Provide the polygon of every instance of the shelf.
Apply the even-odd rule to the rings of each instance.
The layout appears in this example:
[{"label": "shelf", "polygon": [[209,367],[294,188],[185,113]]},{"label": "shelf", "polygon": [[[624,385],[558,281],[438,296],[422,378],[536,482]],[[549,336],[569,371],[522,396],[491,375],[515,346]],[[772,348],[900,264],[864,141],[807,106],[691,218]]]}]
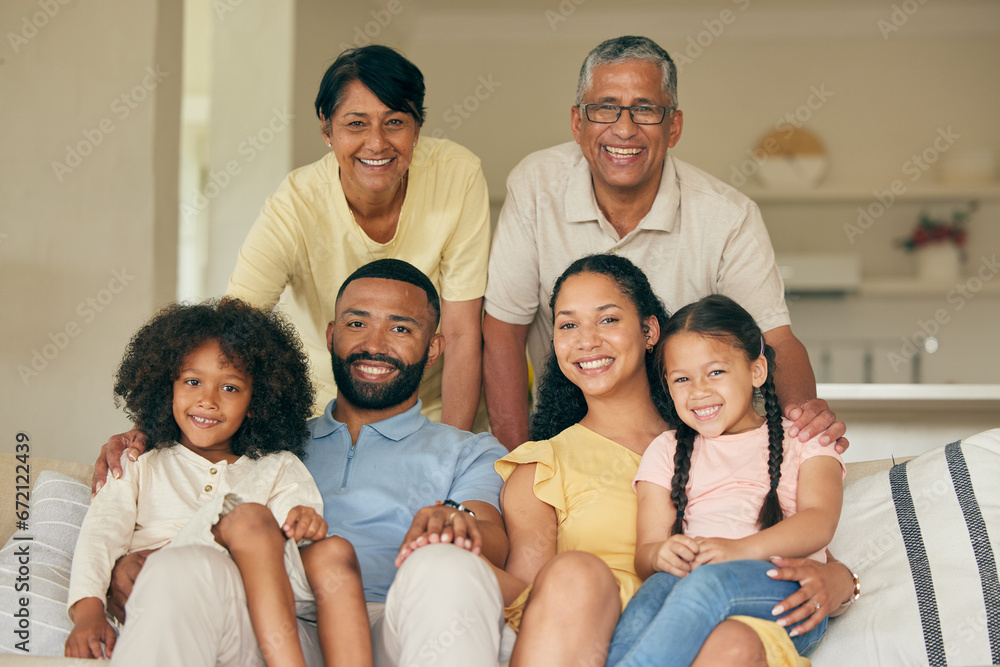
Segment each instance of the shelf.
[{"label": "shelf", "polygon": [[[810,189],[772,190],[757,188],[745,188],[742,192],[757,203],[847,203],[877,201],[880,192],[889,189],[887,184],[880,188],[862,187],[827,186]],[[908,188],[900,194],[893,194],[895,201],[905,201],[920,202],[925,201],[1000,200],[1000,184],[982,186],[928,186]]]},{"label": "shelf", "polygon": [[954,291],[959,294],[958,287],[965,291],[966,295],[973,294],[1000,296],[1000,279],[984,281],[977,276],[963,276],[952,282],[944,283],[934,283],[924,282],[914,278],[869,278],[862,281],[858,290],[858,294],[865,297],[888,296],[923,296],[942,297]]},{"label": "shelf", "polygon": [[828,401],[835,410],[851,409],[858,410],[884,411],[888,410],[970,412],[1000,412],[1000,384],[852,384],[826,383],[817,385],[818,396]]}]

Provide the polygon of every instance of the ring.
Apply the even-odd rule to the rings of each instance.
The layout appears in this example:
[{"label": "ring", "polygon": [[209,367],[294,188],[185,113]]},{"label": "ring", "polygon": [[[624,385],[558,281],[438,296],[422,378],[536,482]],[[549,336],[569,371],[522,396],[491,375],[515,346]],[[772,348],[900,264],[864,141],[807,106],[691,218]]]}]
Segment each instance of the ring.
[{"label": "ring", "polygon": [[812,600],[813,603],[816,611],[819,611],[821,607],[821,605],[818,601],[814,600]]},{"label": "ring", "polygon": [[453,517],[458,513],[457,511],[453,511],[446,520],[445,526],[450,525],[451,525]]}]

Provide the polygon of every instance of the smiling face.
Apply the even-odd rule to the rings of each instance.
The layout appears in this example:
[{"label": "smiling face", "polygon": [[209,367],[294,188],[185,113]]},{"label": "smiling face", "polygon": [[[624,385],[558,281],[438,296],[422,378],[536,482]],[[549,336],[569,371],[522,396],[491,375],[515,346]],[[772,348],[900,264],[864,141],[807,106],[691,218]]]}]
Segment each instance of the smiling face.
[{"label": "smiling face", "polygon": [[[627,110],[623,110],[617,122],[608,124],[596,123],[588,120],[582,109],[575,106],[571,110],[571,126],[574,136],[590,166],[595,189],[599,197],[607,189],[623,192],[658,188],[664,160],[668,149],[673,147],[680,138],[683,122],[682,112],[678,111],[668,114],[659,125],[638,125],[632,122]],[[585,104],[604,103],[626,106],[645,105],[670,106],[671,102],[662,88],[662,75],[660,67],[655,63],[639,61],[628,61],[618,64],[602,65],[594,69],[592,84],[582,100]]]},{"label": "smiling face", "polygon": [[635,306],[610,277],[601,274],[586,272],[568,277],[563,283],[556,299],[553,344],[559,366],[565,376],[582,391],[586,398],[611,395],[620,390],[630,390],[648,383],[645,366],[646,346],[655,344],[659,331],[656,317],[651,317],[642,322]]},{"label": "smiling face", "polygon": [[735,434],[758,428],[765,419],[756,413],[752,404],[753,388],[762,386],[767,376],[767,361],[761,356],[750,363],[741,349],[734,347],[728,339],[709,336],[682,330],[665,341],[663,352],[664,373],[671,398],[682,421],[700,434],[710,438],[725,434]]},{"label": "smiling face", "polygon": [[347,285],[337,302],[335,320],[328,325],[327,340],[331,353],[333,370],[340,398],[358,409],[370,410],[406,409],[416,402],[416,394],[424,368],[436,362],[442,348],[442,337],[434,332],[436,320],[423,289],[406,282],[379,278],[360,278]]},{"label": "smiling face", "polygon": [[349,199],[366,196],[394,194],[408,170],[419,131],[415,118],[407,113],[391,110],[369,89],[356,79],[346,86],[342,100],[327,124],[321,121],[324,137],[331,144],[339,165],[341,182]]},{"label": "smiling face", "polygon": [[184,358],[173,386],[173,416],[181,431],[180,444],[213,462],[224,459],[235,461],[238,457],[232,454],[231,439],[246,418],[252,395],[252,379],[224,356],[218,341],[213,338],[192,351]]}]

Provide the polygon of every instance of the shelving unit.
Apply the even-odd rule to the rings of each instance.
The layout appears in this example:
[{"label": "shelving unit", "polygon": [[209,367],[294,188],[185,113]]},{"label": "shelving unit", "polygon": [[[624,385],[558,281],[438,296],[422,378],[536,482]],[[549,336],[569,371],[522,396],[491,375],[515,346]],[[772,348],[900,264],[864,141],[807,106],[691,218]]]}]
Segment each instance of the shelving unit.
[{"label": "shelving unit", "polygon": [[[857,293],[861,296],[881,297],[886,296],[912,296],[916,297],[931,296],[945,296],[961,285],[971,292],[979,295],[1000,296],[1000,276],[995,276],[988,281],[980,281],[972,286],[967,286],[967,281],[978,276],[960,276],[956,282],[942,284],[922,282],[913,278],[869,278],[862,280]],[[971,290],[977,284],[982,285],[979,289]]]},{"label": "shelving unit", "polygon": [[[820,203],[846,203],[876,201],[879,193],[889,189],[887,184],[880,188],[853,186],[823,186],[812,189],[786,189],[782,190],[755,188],[742,189],[743,193],[756,202],[769,204]],[[900,194],[891,194],[895,201],[921,202],[976,200],[1000,200],[1000,184],[980,186],[925,186],[908,188]]]},{"label": "shelving unit", "polygon": [[988,412],[996,414],[1000,411],[1000,385],[974,384],[864,384],[822,383],[817,385],[818,396],[830,402],[836,409],[872,411],[899,410],[922,411],[956,411]]}]

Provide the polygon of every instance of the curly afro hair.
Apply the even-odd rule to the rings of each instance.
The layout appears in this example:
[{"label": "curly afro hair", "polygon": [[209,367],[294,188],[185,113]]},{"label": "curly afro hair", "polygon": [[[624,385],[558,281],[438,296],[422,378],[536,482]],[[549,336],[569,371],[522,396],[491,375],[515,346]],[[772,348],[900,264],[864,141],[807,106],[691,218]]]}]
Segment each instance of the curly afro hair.
[{"label": "curly afro hair", "polygon": [[[535,411],[530,422],[530,436],[532,440],[547,440],[580,421],[587,413],[588,408],[583,392],[564,375],[551,346],[540,379]],[[556,281],[550,299],[550,310],[555,313],[555,303],[563,284],[570,277],[584,272],[608,276],[635,307],[642,321],[655,315],[661,328],[667,323],[668,316],[663,304],[655,294],[642,270],[625,257],[608,254],[594,254],[578,259],[570,265]],[[654,353],[646,352],[645,363],[652,399],[659,412],[665,419],[669,411],[669,400],[659,381],[659,372]]]},{"label": "curly afro hair", "polygon": [[293,326],[277,312],[265,313],[239,300],[228,298],[195,305],[173,304],[162,309],[132,337],[116,374],[114,389],[116,406],[124,405],[125,412],[155,447],[173,446],[181,437],[181,431],[173,416],[173,386],[184,358],[207,341],[216,340],[227,360],[253,379],[252,395],[246,418],[231,440],[233,454],[256,459],[267,453],[287,450],[302,458],[308,433],[306,423],[311,414],[314,392],[309,376],[307,358]]}]

